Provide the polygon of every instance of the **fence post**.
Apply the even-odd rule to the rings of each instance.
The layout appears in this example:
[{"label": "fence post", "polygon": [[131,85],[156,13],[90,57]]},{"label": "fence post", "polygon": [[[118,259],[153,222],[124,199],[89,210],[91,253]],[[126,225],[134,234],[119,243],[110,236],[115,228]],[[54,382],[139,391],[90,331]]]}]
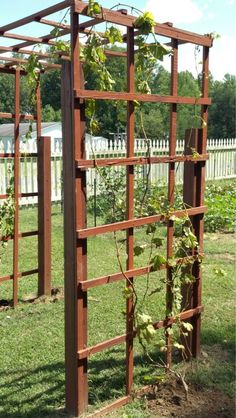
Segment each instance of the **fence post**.
[{"label": "fence post", "polygon": [[38,287],[38,296],[47,295],[51,295],[51,137],[39,137],[38,140],[38,232],[38,258],[39,262]]}]

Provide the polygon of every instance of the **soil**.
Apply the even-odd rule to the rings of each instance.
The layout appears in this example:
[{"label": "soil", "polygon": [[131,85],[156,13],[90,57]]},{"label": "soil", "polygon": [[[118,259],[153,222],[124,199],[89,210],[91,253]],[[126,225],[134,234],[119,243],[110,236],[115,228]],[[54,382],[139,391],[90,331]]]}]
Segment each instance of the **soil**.
[{"label": "soil", "polygon": [[152,391],[145,395],[146,407],[151,414],[152,417],[160,418],[164,417],[169,418],[173,417],[180,418],[235,418],[235,404],[232,398],[220,391],[203,389],[195,385],[189,385],[188,396],[186,400],[186,395],[182,384],[172,377],[172,381],[166,381],[152,388]]},{"label": "soil", "polygon": [[[35,304],[42,303],[54,303],[60,300],[64,299],[64,289],[63,287],[59,287],[57,288],[52,288],[51,291],[51,295],[49,296],[42,296],[38,297],[34,294],[32,294],[28,295],[21,300],[21,302],[26,303],[31,303]],[[0,312],[3,311],[10,309],[12,306],[12,301],[1,299],[0,302]]]}]

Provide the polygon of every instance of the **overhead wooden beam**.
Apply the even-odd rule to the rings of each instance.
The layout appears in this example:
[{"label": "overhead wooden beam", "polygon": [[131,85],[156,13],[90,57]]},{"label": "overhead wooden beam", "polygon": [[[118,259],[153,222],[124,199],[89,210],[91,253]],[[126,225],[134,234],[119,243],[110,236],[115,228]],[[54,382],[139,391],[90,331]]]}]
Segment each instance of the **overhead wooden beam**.
[{"label": "overhead wooden beam", "polygon": [[33,14],[18,20],[8,24],[1,27],[0,28],[0,33],[1,33],[12,30],[21,26],[31,23],[44,17],[50,15],[66,8],[70,6],[72,2],[70,1],[72,0],[65,0],[55,5],[48,8],[42,10]]},{"label": "overhead wooden beam", "polygon": [[[158,35],[170,38],[184,41],[199,45],[211,47],[212,45],[212,40],[210,36],[206,35],[201,35],[191,32],[180,29],[166,25],[167,24],[156,23],[154,28],[154,32]],[[134,16],[122,14],[116,11],[104,8],[102,8],[102,12],[96,16],[96,19],[101,19],[99,23],[104,20],[108,22],[128,27],[133,27],[136,19]],[[80,14],[87,16],[88,9],[88,5],[82,1],[78,0],[74,0],[75,2],[75,11]]]}]

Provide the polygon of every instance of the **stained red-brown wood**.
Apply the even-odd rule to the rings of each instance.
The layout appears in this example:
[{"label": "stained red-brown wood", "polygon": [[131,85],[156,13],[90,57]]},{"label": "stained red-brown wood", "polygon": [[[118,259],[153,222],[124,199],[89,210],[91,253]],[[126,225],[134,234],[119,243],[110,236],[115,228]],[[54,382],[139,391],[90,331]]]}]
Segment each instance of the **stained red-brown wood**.
[{"label": "stained red-brown wood", "polygon": [[64,204],[64,272],[65,312],[65,351],[66,409],[71,412],[75,412],[77,401],[77,369],[76,352],[77,348],[76,343],[77,334],[76,319],[76,302],[77,298],[76,277],[76,238],[75,231],[76,227],[75,218],[75,172],[73,168],[73,163],[75,156],[74,144],[72,134],[72,111],[73,107],[71,91],[72,89],[71,68],[70,63],[64,63],[62,69],[62,129],[64,141],[63,142],[63,184],[64,196],[63,200]]},{"label": "stained red-brown wood", "polygon": [[[102,342],[90,347],[88,347],[82,350],[79,350],[77,354],[78,358],[82,359],[95,354],[104,350],[123,343],[128,341],[132,341],[136,334],[136,330],[113,338]],[[180,314],[179,318],[169,317],[163,320],[159,321],[153,323],[153,327],[156,329],[160,329],[165,327],[170,326],[180,319],[183,320],[189,319],[195,316],[200,314],[204,309],[202,305],[197,307],[186,311],[181,313]]]},{"label": "stained red-brown wood", "polygon": [[198,156],[189,155],[184,156],[174,155],[170,156],[150,157],[140,157],[118,158],[104,158],[93,160],[82,160],[76,161],[77,167],[83,169],[101,167],[117,166],[138,165],[156,164],[163,163],[170,163],[190,161],[194,162],[208,160],[210,156],[207,154],[197,155]]},{"label": "stained red-brown wood", "polygon": [[51,137],[40,137],[38,140],[38,263],[39,267],[38,286],[38,294],[39,296],[51,294]]},{"label": "stained red-brown wood", "polygon": [[19,193],[19,174],[20,166],[19,162],[20,144],[19,123],[20,125],[20,71],[17,69],[15,72],[15,111],[14,134],[14,199],[15,203],[14,224],[14,229],[13,252],[13,307],[17,306],[18,298],[18,269],[19,247],[19,201],[18,197]]},{"label": "stained red-brown wood", "polygon": [[[204,162],[198,163],[195,168],[197,180],[196,190],[197,188],[196,197],[196,206],[199,204],[204,203],[205,177],[205,170],[206,164]],[[207,98],[209,87],[209,47],[203,47],[203,58],[202,81],[202,96]],[[197,152],[205,152],[207,143],[208,106],[204,105],[201,109],[201,117],[204,122],[205,126],[199,131],[198,146]],[[198,357],[200,353],[201,315],[200,314],[193,319],[193,325],[194,327],[192,335],[192,353],[194,357]],[[193,308],[202,302],[202,275],[201,266],[199,263],[195,263],[195,275],[197,279],[193,287]],[[204,220],[203,215],[199,215],[193,222],[195,232],[199,245],[199,251],[203,251]]]},{"label": "stained red-brown wood", "polygon": [[23,18],[8,24],[1,27],[0,28],[0,33],[14,29],[20,26],[26,25],[28,23],[36,21],[41,18],[49,15],[64,9],[65,8],[70,6],[71,2],[70,0],[66,0],[48,8],[47,8]]},{"label": "stained red-brown wood", "polygon": [[[17,197],[16,195],[15,198],[18,197],[16,198],[30,197],[34,197],[38,196],[38,193],[18,193]],[[6,194],[2,194],[4,195],[0,195],[0,199],[6,199],[8,195]]]},{"label": "stained red-brown wood", "polygon": [[[13,113],[8,113],[0,112],[0,118],[14,119],[15,118],[15,114]],[[36,116],[28,114],[20,114],[20,119],[25,120],[36,120]]]},{"label": "stained red-brown wood", "polygon": [[76,416],[84,413],[87,407],[88,399],[87,364],[87,359],[77,361],[77,351],[85,347],[87,343],[87,294],[81,290],[78,290],[78,280],[84,281],[87,277],[87,244],[85,239],[76,241],[76,228],[86,228],[86,173],[81,170],[75,173],[75,160],[85,158],[85,102],[74,103],[73,86],[80,89],[83,85],[81,65],[79,57],[78,15],[74,12],[72,7],[71,21],[72,33],[71,37],[72,51],[72,67],[64,65],[64,73],[62,87],[63,121],[64,146],[63,150],[64,156],[64,170],[65,234],[65,283],[66,325],[65,341],[66,353],[66,408],[68,412]]},{"label": "stained red-brown wood", "polygon": [[[144,275],[153,271],[151,264],[150,266],[146,266],[139,268],[135,268],[131,270],[127,270],[123,272],[116,273],[88,280],[89,281],[83,281],[78,283],[78,285],[81,289],[85,291],[94,287],[100,286],[106,284],[108,284],[122,280],[126,278],[137,277]],[[182,264],[184,262],[185,258],[178,258],[180,259],[176,259],[176,263],[178,264]],[[164,264],[160,265],[159,270],[165,269],[168,267],[166,263],[162,263]]]},{"label": "stained red-brown wood", "polygon": [[[163,24],[156,23],[154,30],[155,33],[169,38],[178,39],[195,44],[200,45],[204,45],[210,47],[212,46],[212,40],[210,36],[206,35],[199,35],[195,33],[183,30]],[[118,24],[132,28],[135,21],[136,17],[129,15],[125,15],[113,10],[102,8],[102,13],[95,18],[103,20],[105,16],[107,22]],[[87,15],[87,11],[88,5],[82,1],[75,0],[75,11],[80,14]]]},{"label": "stained red-brown wood", "polygon": [[[127,28],[127,82],[128,92],[132,94],[135,90],[135,79],[134,56],[134,28]],[[134,158],[134,136],[135,122],[134,103],[129,101],[127,105],[127,158]],[[134,165],[129,165],[126,170],[127,180],[127,204],[126,219],[129,220],[134,217]],[[130,395],[133,383],[133,360],[134,356],[133,349],[133,340],[128,340],[126,344],[126,395]],[[127,246],[127,270],[133,269],[134,265],[134,228],[132,227],[126,230]],[[134,303],[133,298],[128,298],[126,304],[126,327],[127,335],[133,331],[134,323]],[[132,290],[133,277],[129,277],[125,285],[131,290]]]},{"label": "stained red-brown wood", "polygon": [[135,101],[155,103],[161,102],[162,103],[190,104],[209,105],[211,104],[211,99],[207,98],[208,97],[202,98],[186,97],[182,96],[168,95],[164,96],[155,94],[143,94],[124,92],[108,91],[86,90],[79,89],[75,89],[75,98],[81,99],[89,99],[112,100],[131,101]]},{"label": "stained red-brown wood", "polygon": [[[185,150],[186,156],[176,156],[176,121],[178,104],[201,105],[201,118],[207,123],[209,105],[211,101],[208,97],[208,76],[209,48],[212,44],[212,39],[207,35],[200,35],[179,29],[168,23],[155,25],[154,32],[170,39],[173,50],[172,63],[171,93],[166,96],[136,94],[134,83],[134,37],[139,35],[139,31],[134,29],[135,16],[127,15],[127,11],[116,11],[103,8],[101,14],[82,22],[78,21],[79,14],[87,15],[87,3],[77,0],[68,0],[0,28],[0,36],[25,41],[8,47],[0,47],[1,52],[21,52],[27,54],[34,53],[23,48],[38,43],[55,45],[55,33],[36,37],[9,32],[31,21],[60,28],[60,34],[71,33],[72,45],[72,67],[68,62],[63,67],[62,96],[63,135],[65,227],[64,231],[65,255],[65,310],[66,408],[72,416],[82,416],[86,411],[88,400],[87,362],[89,356],[117,344],[126,343],[126,396],[93,413],[90,417],[97,417],[109,412],[131,400],[130,394],[133,380],[133,339],[136,335],[133,329],[133,300],[127,301],[127,325],[126,334],[98,343],[91,347],[87,347],[87,291],[91,288],[125,279],[122,271],[87,281],[87,238],[100,234],[125,230],[127,238],[127,246],[126,285],[130,285],[135,278],[151,271],[151,266],[135,268],[133,251],[135,227],[162,221],[167,222],[167,257],[173,256],[173,222],[159,214],[138,219],[134,218],[134,170],[137,165],[165,163],[169,165],[168,196],[170,204],[174,204],[175,176],[176,163],[185,162],[184,196],[193,208],[172,213],[178,217],[191,216],[201,253],[203,249],[203,216],[205,212],[204,199],[205,163],[208,157],[206,150],[207,128],[198,131],[195,144],[196,150],[200,155],[195,158]],[[122,37],[127,44],[127,52],[112,51],[104,50],[106,55],[127,57],[127,92],[109,92],[84,90],[84,86],[79,53],[79,33],[92,33],[93,26],[105,21],[127,27],[127,33]],[[85,160],[85,100],[94,99],[127,101],[127,157],[95,160]],[[100,167],[125,166],[127,175],[127,212],[125,221],[93,228],[86,228],[86,169]],[[134,101],[169,104],[171,109],[170,124],[170,147],[168,156],[160,157],[134,157]],[[202,95],[199,99],[192,97],[179,97],[177,89],[177,46],[188,42],[203,46],[203,62]],[[193,287],[191,306],[180,315],[182,320],[189,319],[194,326],[191,341],[191,349],[194,356],[199,355],[200,347],[201,298],[201,273],[199,263],[194,261],[194,274],[197,280]],[[1,118],[15,118],[15,140],[18,141],[17,128],[20,120],[37,120],[37,136],[41,137],[40,88],[37,89],[37,116],[20,114],[20,107],[13,113],[0,113]],[[47,15],[71,6],[71,25],[66,25],[47,19]],[[19,239],[38,234],[38,230],[20,233],[16,216],[15,223],[15,234],[7,239],[14,239],[14,261],[18,250],[16,243]],[[13,275],[1,277],[0,281],[13,280],[15,297],[17,288],[17,281],[21,276],[37,273],[37,269],[20,273],[15,262]],[[6,57],[5,64],[0,64],[0,73],[15,74],[15,69],[10,67],[15,63],[24,62],[24,59]],[[156,322],[152,325],[157,329],[171,326],[176,319],[168,316],[163,320]],[[168,265],[164,264],[160,268],[168,270],[168,280],[167,293],[171,294],[172,273]],[[11,156],[19,164],[20,153],[15,152],[11,155],[0,154],[3,158]],[[21,194],[15,183],[15,198],[38,194]],[[167,365],[171,364],[171,350],[167,350]],[[36,52],[39,58],[48,58],[48,53]],[[167,310],[171,311],[172,301],[168,297]],[[61,59],[69,60],[69,55],[61,53]],[[46,66],[56,68],[57,64],[49,64]],[[25,71],[18,69],[19,74],[25,75]],[[20,100],[16,92],[16,104]],[[193,188],[186,191],[188,184]],[[103,45],[108,43],[104,38]],[[50,199],[46,199],[47,206]],[[7,197],[1,194],[0,198]],[[167,339],[169,346],[171,341]]]},{"label": "stained red-brown wood", "polygon": [[[164,216],[157,214],[159,215],[146,216],[148,217],[135,218],[131,220],[117,222],[100,226],[87,228],[83,229],[77,231],[77,238],[80,239],[87,238],[95,235],[107,233],[122,230],[126,230],[132,227],[137,227],[166,220]],[[179,218],[187,216],[192,216],[204,213],[208,210],[204,205],[200,207],[192,208],[184,210],[173,211],[172,214]]]},{"label": "stained red-brown wood", "polygon": [[[171,69],[171,95],[176,96],[178,95],[178,41],[172,38],[172,46]],[[177,125],[177,103],[171,103],[170,122],[169,150],[169,156],[176,155]],[[173,303],[173,294],[172,289],[173,285],[172,270],[170,267],[167,270],[166,302],[166,312],[167,316],[171,315]],[[171,207],[174,205],[175,197],[175,162],[170,162],[169,166],[168,181],[168,200]],[[167,260],[173,256],[174,232],[174,226],[173,221],[169,220],[167,224]],[[166,358],[166,363],[168,369],[171,366],[172,358],[172,340],[167,331],[166,340],[167,347]]]}]

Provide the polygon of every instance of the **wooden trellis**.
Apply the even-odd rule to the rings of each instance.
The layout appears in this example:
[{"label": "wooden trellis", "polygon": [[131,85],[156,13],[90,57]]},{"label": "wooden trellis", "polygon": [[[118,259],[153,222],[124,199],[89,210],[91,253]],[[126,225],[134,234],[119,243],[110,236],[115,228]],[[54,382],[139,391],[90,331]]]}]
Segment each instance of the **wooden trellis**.
[{"label": "wooden trellis", "polygon": [[[170,38],[173,50],[171,70],[171,90],[169,96],[136,94],[135,89],[135,66],[134,59],[135,53],[134,40],[137,33],[133,26],[135,18],[124,11],[119,12],[103,9],[102,14],[85,23],[87,27],[97,24],[103,21],[121,25],[127,28],[126,40],[127,44],[127,92],[93,91],[84,89],[79,50],[79,37],[80,27],[79,16],[87,14],[87,6],[83,2],[75,1],[71,11],[71,27],[72,65],[64,64],[63,73],[63,113],[65,209],[65,252],[66,304],[66,395],[68,410],[78,417],[86,411],[88,400],[88,385],[87,370],[89,356],[122,343],[126,343],[126,395],[92,416],[98,416],[130,401],[133,382],[133,363],[134,359],[133,342],[135,335],[133,328],[133,302],[129,299],[127,303],[127,320],[126,333],[90,347],[87,346],[87,294],[89,289],[124,279],[122,272],[87,280],[87,239],[93,236],[110,232],[125,230],[127,237],[127,269],[124,274],[131,281],[149,271],[150,266],[134,269],[134,227],[161,221],[161,215],[157,215],[140,218],[134,218],[134,166],[164,162],[169,164],[168,197],[170,204],[174,205],[175,173],[176,162],[185,162],[185,172],[184,201],[192,207],[186,211],[192,220],[197,238],[200,244],[199,251],[202,252],[203,224],[203,215],[206,210],[204,203],[204,178],[205,170],[207,129],[193,130],[187,133],[188,139],[185,156],[176,156],[176,138],[177,108],[178,104],[201,105],[201,116],[203,121],[207,122],[207,109],[210,102],[208,95],[208,62],[209,48],[212,42],[208,36],[201,36],[177,29],[165,24],[156,24],[155,33]],[[85,99],[106,100],[119,100],[127,102],[127,158],[89,160],[85,160]],[[86,168],[107,167],[122,165],[127,167],[127,208],[125,221],[90,228],[86,228]],[[169,157],[134,157],[134,99],[141,102],[170,103],[170,134]],[[198,99],[178,96],[178,46],[187,42],[203,46],[202,96]],[[195,357],[200,353],[200,321],[203,308],[201,304],[201,274],[199,265],[196,261],[194,268],[196,282],[188,309],[181,314],[181,318],[191,320],[194,325],[194,330],[191,337],[191,351]],[[174,228],[173,221],[167,221],[167,257],[173,256],[173,242]],[[174,318],[166,318],[154,324],[154,328],[162,328],[174,322]],[[168,281],[167,294],[171,291],[172,269],[164,266],[167,270]],[[192,144],[200,155],[193,157],[190,151]],[[167,365],[171,364],[171,350],[168,346],[167,357]],[[174,212],[177,217],[185,216],[186,210]],[[171,308],[171,301],[167,300],[167,307]],[[193,197],[191,192],[193,187]]]},{"label": "wooden trellis", "polygon": [[[0,67],[0,73],[11,74],[15,77],[14,90],[14,112],[10,113],[0,112],[0,118],[14,120],[14,153],[0,153],[0,158],[3,158],[10,162],[13,161],[13,170],[11,174],[14,178],[14,186],[13,190],[14,202],[14,227],[12,236],[0,237],[0,241],[5,241],[13,240],[13,274],[0,277],[0,283],[12,280],[13,284],[13,291],[12,304],[15,308],[18,302],[18,298],[19,278],[38,274],[38,296],[45,295],[49,295],[51,291],[51,194],[50,141],[50,137],[41,137],[41,110],[40,83],[38,86],[36,94],[36,115],[22,114],[20,110],[20,79],[26,75],[24,71],[20,68],[12,69],[2,65]],[[20,121],[35,121],[37,129],[37,153],[27,154],[38,159],[38,193],[21,193],[19,186],[21,160],[24,156],[20,151]],[[38,196],[38,230],[21,232],[19,221],[19,202],[22,197]],[[24,238],[38,236],[38,265],[35,269],[19,272],[19,240]],[[3,200],[8,197],[5,193],[0,198]]]},{"label": "wooden trellis", "polygon": [[[128,15],[126,10],[116,11],[102,8],[102,12],[94,18],[87,17],[88,5],[81,0],[66,0],[56,5],[1,28],[0,35],[25,41],[11,47],[0,47],[0,52],[13,51],[29,54],[33,53],[26,47],[38,43],[56,46],[55,38],[67,34],[71,36],[72,58],[65,53],[61,55],[64,60],[62,72],[62,103],[64,150],[64,176],[65,228],[64,233],[65,255],[65,301],[66,409],[74,416],[82,416],[86,411],[88,404],[88,358],[94,354],[122,343],[126,343],[126,395],[92,415],[98,416],[130,401],[132,392],[134,355],[133,342],[135,335],[133,327],[133,304],[132,299],[127,300],[126,315],[126,333],[92,346],[87,345],[87,323],[88,291],[94,287],[124,280],[124,274],[120,272],[87,280],[87,239],[95,235],[118,231],[126,231],[127,245],[127,264],[125,274],[128,279],[128,284],[151,270],[149,265],[134,269],[134,228],[162,221],[161,214],[138,218],[134,218],[134,169],[137,165],[167,163],[169,168],[168,189],[168,201],[173,206],[175,193],[175,169],[177,163],[183,162],[185,166],[184,183],[184,202],[191,207],[186,210],[179,210],[172,213],[177,217],[182,217],[188,214],[191,218],[199,245],[199,252],[203,252],[203,216],[206,210],[204,203],[204,193],[207,129],[193,129],[185,134],[187,139],[184,157],[176,155],[176,133],[178,104],[201,105],[201,119],[207,126],[208,106],[211,102],[208,97],[209,49],[212,45],[212,39],[207,34],[203,36],[176,28],[168,23],[155,25],[154,31],[158,35],[168,38],[167,45],[171,46],[173,51],[171,59],[171,85],[170,94],[163,96],[155,94],[146,95],[135,93],[135,52],[134,39],[139,33],[134,27],[135,17]],[[127,52],[117,52],[105,50],[106,55],[127,57],[127,92],[85,90],[83,82],[83,74],[80,50],[79,33],[89,34],[95,25],[108,22],[126,27],[127,32],[123,38],[127,45]],[[120,101],[127,102],[127,158],[118,158],[86,160],[85,153],[85,99]],[[127,175],[127,208],[125,221],[89,228],[86,224],[86,168],[107,167],[112,166],[125,166]],[[134,101],[170,104],[169,156],[161,157],[134,157]],[[178,96],[178,51],[182,44],[188,43],[203,46],[202,93],[200,98]],[[200,328],[202,307],[201,298],[201,271],[197,260],[194,265],[194,274],[196,281],[193,287],[192,297],[186,310],[180,314],[182,320],[187,319],[193,323],[194,329],[189,341],[192,354],[198,356],[200,348]],[[56,35],[51,33],[40,38],[28,37],[8,32],[30,22],[35,22],[59,28],[61,32]],[[71,25],[66,25],[44,18],[48,15],[68,7],[71,9]],[[173,256],[174,223],[170,219],[167,223],[167,258]],[[175,318],[167,317],[153,324],[155,329],[164,328],[174,323]],[[164,264],[161,269],[166,269],[168,279],[167,294],[171,292],[172,269]],[[172,353],[169,343],[167,353],[167,365],[171,364]],[[41,58],[48,59],[49,53],[35,52]],[[190,151],[191,147],[196,149],[197,154],[193,156]],[[167,308],[171,308],[172,300],[166,300]],[[80,15],[87,18],[80,21]]]}]

